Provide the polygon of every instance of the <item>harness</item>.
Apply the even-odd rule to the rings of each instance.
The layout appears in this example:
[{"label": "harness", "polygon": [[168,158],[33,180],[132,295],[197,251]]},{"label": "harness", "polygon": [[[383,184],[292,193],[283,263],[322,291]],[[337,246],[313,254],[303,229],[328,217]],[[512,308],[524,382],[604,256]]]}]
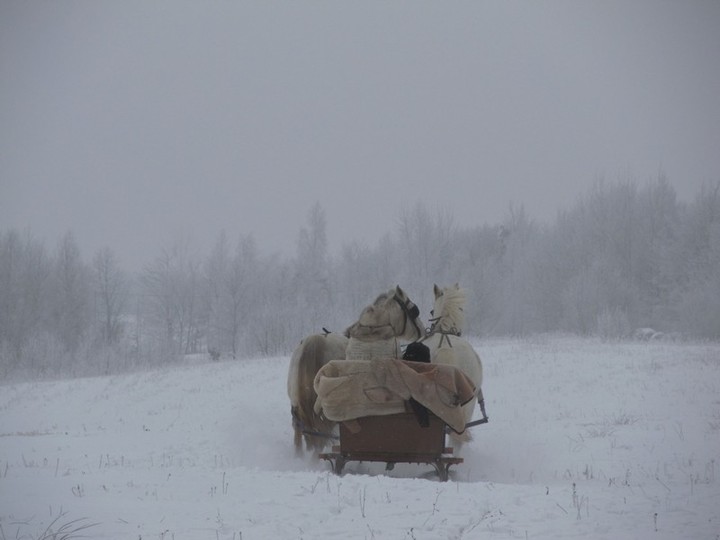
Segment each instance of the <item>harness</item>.
[{"label": "harness", "polygon": [[454,327],[445,330],[438,328],[441,317],[436,317],[428,320],[431,324],[431,325],[426,334],[419,342],[423,342],[436,334],[440,334],[440,340],[438,345],[438,349],[442,347],[444,341],[447,342],[448,347],[452,348],[452,344],[449,336],[461,337],[461,331]]},{"label": "harness", "polygon": [[418,336],[422,336],[422,332],[415,322],[420,313],[418,307],[408,299],[404,301],[396,294],[392,297],[399,305],[405,315],[402,332],[398,335],[403,335],[406,329],[408,320],[411,321],[416,331]]}]

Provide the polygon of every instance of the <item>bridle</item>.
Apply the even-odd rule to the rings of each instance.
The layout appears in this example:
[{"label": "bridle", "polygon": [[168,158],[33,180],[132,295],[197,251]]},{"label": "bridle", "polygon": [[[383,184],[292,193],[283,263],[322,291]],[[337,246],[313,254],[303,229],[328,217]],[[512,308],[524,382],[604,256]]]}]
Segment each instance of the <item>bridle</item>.
[{"label": "bridle", "polygon": [[[417,320],[420,314],[419,309],[413,302],[408,299],[403,299],[395,293],[391,299],[397,303],[401,309],[404,315],[402,330],[398,334],[391,322],[380,325],[369,325],[363,324],[358,321],[354,326],[371,329],[372,330],[385,327],[389,327],[396,337],[404,335],[407,328],[407,321],[410,320],[415,330],[418,339],[422,338],[424,334],[423,330],[418,325]],[[384,302],[389,301],[388,296],[384,296]],[[378,298],[375,303],[379,302],[381,298]],[[351,334],[347,334],[349,338]]]},{"label": "bridle", "polygon": [[404,335],[407,327],[407,322],[409,319],[412,323],[419,339],[423,337],[423,331],[417,326],[416,319],[420,316],[419,308],[409,299],[404,300],[396,294],[392,297],[398,304],[402,310],[405,316],[401,333],[399,335]]},{"label": "bridle", "polygon": [[[431,324],[430,328],[426,332],[425,336],[421,341],[428,339],[437,333],[440,333],[440,339],[438,347],[442,347],[444,341],[447,341],[448,346],[452,348],[452,344],[449,335],[460,337],[462,333],[454,327],[454,326],[446,330],[440,329],[440,321],[444,318],[441,316],[436,317],[433,317],[428,320]],[[434,315],[434,310],[431,310],[431,315]]]}]

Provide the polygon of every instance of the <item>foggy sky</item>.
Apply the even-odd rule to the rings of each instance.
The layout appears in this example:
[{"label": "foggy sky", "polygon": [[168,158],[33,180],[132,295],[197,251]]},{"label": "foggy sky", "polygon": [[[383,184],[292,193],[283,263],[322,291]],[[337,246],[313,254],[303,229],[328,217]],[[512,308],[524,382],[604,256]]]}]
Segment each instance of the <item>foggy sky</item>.
[{"label": "foggy sky", "polygon": [[263,252],[294,253],[298,231],[316,200],[325,208],[331,249],[354,239],[371,244],[392,229],[400,210],[421,201],[431,209],[452,210],[460,227],[500,222],[511,204],[523,204],[529,216],[550,222],[559,208],[568,208],[596,178],[650,180],[663,170],[683,199],[691,200],[703,182],[720,182],[720,2],[621,1],[609,2],[285,2],[75,1],[53,2],[4,0],[0,5],[0,230],[28,228],[51,246],[67,230],[73,231],[86,259],[102,246],[113,248],[126,268],[137,269],[180,235],[198,246],[214,242],[219,232],[254,235]]}]

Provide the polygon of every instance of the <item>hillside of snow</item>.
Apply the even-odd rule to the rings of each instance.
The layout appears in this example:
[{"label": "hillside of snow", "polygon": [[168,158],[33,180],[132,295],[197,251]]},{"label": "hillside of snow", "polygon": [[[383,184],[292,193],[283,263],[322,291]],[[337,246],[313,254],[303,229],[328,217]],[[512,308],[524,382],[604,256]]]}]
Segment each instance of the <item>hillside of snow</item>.
[{"label": "hillside of snow", "polygon": [[449,482],[440,483],[427,466],[406,464],[386,473],[382,464],[348,463],[342,476],[331,474],[328,463],[294,456],[286,383],[288,357],[218,362],[190,361],[172,368],[107,377],[0,385],[0,540],[51,538],[59,531],[68,538],[193,540],[518,538],[681,539],[720,539],[720,344],[648,342],[606,343],[596,340],[545,336],[523,340],[486,340],[473,342],[486,367],[484,388],[490,424],[473,428],[474,439],[459,451],[465,462],[452,468]]}]

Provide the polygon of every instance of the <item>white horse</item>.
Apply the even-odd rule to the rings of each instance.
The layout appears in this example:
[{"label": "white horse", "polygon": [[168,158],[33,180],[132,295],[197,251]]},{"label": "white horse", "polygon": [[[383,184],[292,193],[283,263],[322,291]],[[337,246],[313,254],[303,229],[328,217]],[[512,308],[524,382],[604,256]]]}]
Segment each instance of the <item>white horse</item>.
[{"label": "white horse", "polygon": [[[487,419],[485,412],[482,390],[483,373],[481,359],[468,341],[461,337],[464,326],[464,317],[465,291],[457,284],[441,289],[434,284],[434,293],[435,299],[432,313],[433,318],[429,320],[432,324],[428,334],[422,341],[430,350],[430,363],[453,365],[463,371],[475,385],[477,394],[477,400],[481,408],[483,419]],[[475,405],[475,398],[463,406],[466,424],[472,421]],[[469,433],[466,431],[461,434],[451,433],[458,442],[470,440]]]},{"label": "white horse", "polygon": [[389,343],[399,351],[398,340],[414,341],[423,337],[425,330],[418,320],[419,310],[402,289],[398,286],[379,295],[373,303],[362,311],[358,321],[354,323],[342,334],[330,333],[312,335],[302,340],[293,353],[290,362],[287,385],[288,395],[290,399],[296,454],[301,454],[303,436],[308,450],[320,451],[327,443],[336,424],[320,416],[313,411],[317,395],[313,387],[314,379],[319,369],[331,360],[345,359],[348,349],[364,354],[369,350],[385,350]]},{"label": "white horse", "polygon": [[291,404],[291,413],[294,432],[294,442],[296,454],[302,454],[302,440],[304,436],[307,449],[319,451],[325,446],[327,435],[331,433],[334,423],[315,414],[313,409],[317,396],[313,387],[313,382],[316,374],[322,366],[332,360],[345,358],[348,338],[345,334],[333,333],[311,335],[302,340],[294,350],[290,362],[287,385],[287,389]]}]

